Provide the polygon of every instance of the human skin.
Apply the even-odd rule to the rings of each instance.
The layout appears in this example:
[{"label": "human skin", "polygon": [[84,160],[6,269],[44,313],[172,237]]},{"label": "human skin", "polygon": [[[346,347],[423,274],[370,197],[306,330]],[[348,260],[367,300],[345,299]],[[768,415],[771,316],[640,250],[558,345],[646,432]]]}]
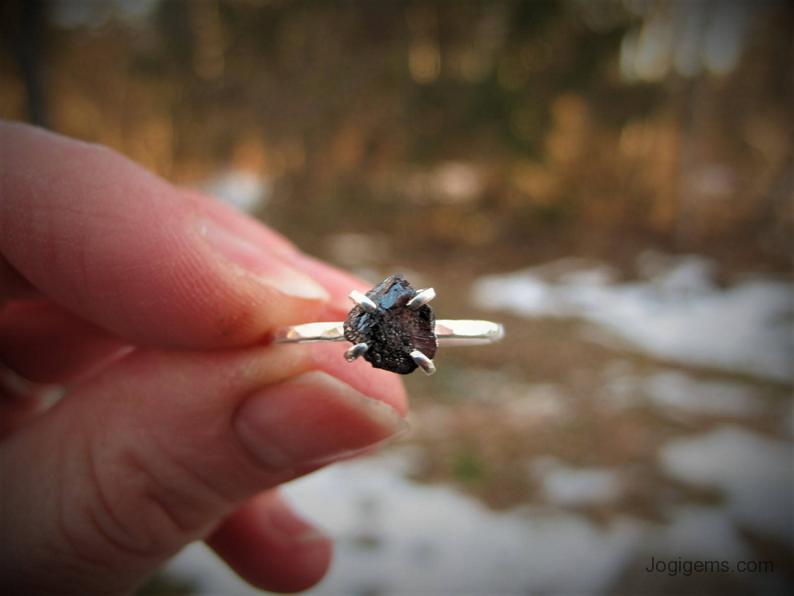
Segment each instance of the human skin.
[{"label": "human skin", "polygon": [[[261,588],[276,591],[303,590],[320,580],[331,562],[331,540],[294,513],[276,489],[280,484],[388,440],[405,429],[406,396],[397,375],[371,368],[364,362],[345,363],[342,344],[278,345],[269,342],[272,330],[280,325],[344,318],[350,289],[366,290],[366,283],[299,252],[289,241],[258,222],[198,194],[171,185],[110,150],[16,123],[0,123],[0,431],[0,531],[4,546],[0,564],[0,590],[5,594],[128,594],[184,545],[203,538],[241,577]],[[51,408],[40,397],[50,386],[63,386],[63,397]]]}]

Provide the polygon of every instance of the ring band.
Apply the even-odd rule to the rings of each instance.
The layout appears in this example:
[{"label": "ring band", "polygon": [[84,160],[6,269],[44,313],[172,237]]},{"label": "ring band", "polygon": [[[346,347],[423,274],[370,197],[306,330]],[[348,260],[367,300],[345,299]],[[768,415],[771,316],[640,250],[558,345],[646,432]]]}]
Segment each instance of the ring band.
[{"label": "ring band", "polygon": [[285,327],[275,330],[273,338],[274,343],[298,343],[348,341],[353,345],[343,354],[348,363],[362,357],[374,367],[401,374],[408,374],[419,368],[429,375],[437,371],[433,359],[439,345],[472,345],[493,343],[503,338],[504,330],[502,324],[480,320],[437,320],[429,304],[436,296],[434,288],[416,290],[401,274],[393,274],[365,294],[355,290],[348,295],[354,304],[345,321],[307,323]]},{"label": "ring band", "polygon": [[[435,321],[435,335],[440,345],[477,345],[493,343],[503,338],[504,334],[503,324],[485,320],[454,320],[440,319]],[[347,341],[344,334],[344,322],[316,322],[284,327],[277,330],[274,335],[274,343],[301,343]]]}]

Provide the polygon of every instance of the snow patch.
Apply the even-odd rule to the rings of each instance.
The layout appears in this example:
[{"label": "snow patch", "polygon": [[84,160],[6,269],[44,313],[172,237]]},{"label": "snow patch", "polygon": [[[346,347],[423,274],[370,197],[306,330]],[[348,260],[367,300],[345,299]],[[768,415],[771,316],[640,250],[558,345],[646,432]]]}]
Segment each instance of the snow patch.
[{"label": "snow patch", "polygon": [[621,495],[621,483],[617,472],[603,468],[577,468],[568,466],[553,458],[540,458],[531,464],[531,474],[540,479],[544,492],[549,500],[563,507],[573,507],[593,505],[603,505],[614,501]]},{"label": "snow patch", "polygon": [[[606,591],[630,560],[642,535],[642,526],[624,518],[603,529],[580,516],[568,514],[529,514],[519,511],[504,513],[492,512],[475,500],[444,487],[419,485],[402,478],[394,461],[384,457],[332,466],[286,486],[283,491],[304,514],[316,519],[336,541],[335,559],[329,575],[309,594],[446,594],[589,593]],[[170,563],[166,572],[198,583],[198,594],[241,596],[257,593],[238,579],[202,545],[191,545]]]},{"label": "snow patch", "polygon": [[[597,323],[640,350],[668,360],[747,373],[784,382],[791,382],[794,357],[794,335],[791,331],[793,285],[784,281],[760,278],[749,279],[726,289],[714,285],[714,265],[703,257],[690,256],[648,267],[646,257],[640,261],[653,275],[648,279],[627,283],[615,283],[613,271],[607,267],[588,264],[586,269],[579,269],[585,262],[569,259],[508,274],[488,276],[479,279],[472,287],[472,300],[479,308],[510,311],[524,317],[578,317]],[[560,275],[558,270],[567,268],[574,269]]]},{"label": "snow patch", "polygon": [[229,169],[219,173],[203,185],[203,190],[217,199],[230,205],[243,212],[252,213],[265,204],[271,196],[271,186],[268,180],[254,172],[240,169]]},{"label": "snow patch", "polygon": [[750,558],[752,553],[724,509],[690,506],[678,508],[672,511],[670,523],[659,531],[652,540],[653,550],[674,557],[685,557],[693,559],[710,559],[736,561]]},{"label": "snow patch", "polygon": [[794,447],[790,442],[767,439],[734,426],[725,426],[701,436],[677,440],[663,447],[660,453],[661,464],[670,475],[684,482],[699,486],[716,487],[725,494],[727,511],[740,523],[760,533],[774,537],[794,546]]},{"label": "snow patch", "polygon": [[684,373],[670,371],[655,374],[647,378],[644,383],[645,392],[652,403],[663,409],[688,414],[722,415],[726,416],[745,417],[760,414],[765,410],[764,405],[749,385],[733,382],[705,381],[696,379]]}]

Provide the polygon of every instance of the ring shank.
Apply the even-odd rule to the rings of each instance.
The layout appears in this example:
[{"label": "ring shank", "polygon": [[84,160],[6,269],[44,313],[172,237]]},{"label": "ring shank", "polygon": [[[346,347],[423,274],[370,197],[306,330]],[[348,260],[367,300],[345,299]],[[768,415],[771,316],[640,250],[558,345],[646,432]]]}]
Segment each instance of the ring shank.
[{"label": "ring shank", "polygon": [[[458,320],[438,319],[435,324],[435,334],[440,345],[472,345],[493,343],[501,339],[504,335],[504,329],[502,325],[491,321],[479,320]],[[317,322],[285,327],[277,330],[274,335],[274,343],[303,343],[333,341],[347,341],[344,335],[344,322]]]}]

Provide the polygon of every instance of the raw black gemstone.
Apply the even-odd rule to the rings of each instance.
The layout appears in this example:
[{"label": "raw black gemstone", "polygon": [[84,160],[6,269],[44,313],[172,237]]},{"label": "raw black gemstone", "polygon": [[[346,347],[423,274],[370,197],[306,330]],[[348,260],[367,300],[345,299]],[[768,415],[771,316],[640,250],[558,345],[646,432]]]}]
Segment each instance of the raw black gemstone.
[{"label": "raw black gemstone", "polygon": [[412,372],[418,367],[409,354],[414,350],[419,350],[431,359],[435,356],[437,346],[435,334],[435,317],[429,305],[424,305],[417,310],[407,309],[406,304],[417,292],[401,274],[394,274],[386,279],[366,294],[379,307],[375,313],[368,313],[357,305],[351,310],[344,324],[345,338],[354,344],[366,342],[370,349],[362,356],[375,367],[401,374],[407,374]]}]

